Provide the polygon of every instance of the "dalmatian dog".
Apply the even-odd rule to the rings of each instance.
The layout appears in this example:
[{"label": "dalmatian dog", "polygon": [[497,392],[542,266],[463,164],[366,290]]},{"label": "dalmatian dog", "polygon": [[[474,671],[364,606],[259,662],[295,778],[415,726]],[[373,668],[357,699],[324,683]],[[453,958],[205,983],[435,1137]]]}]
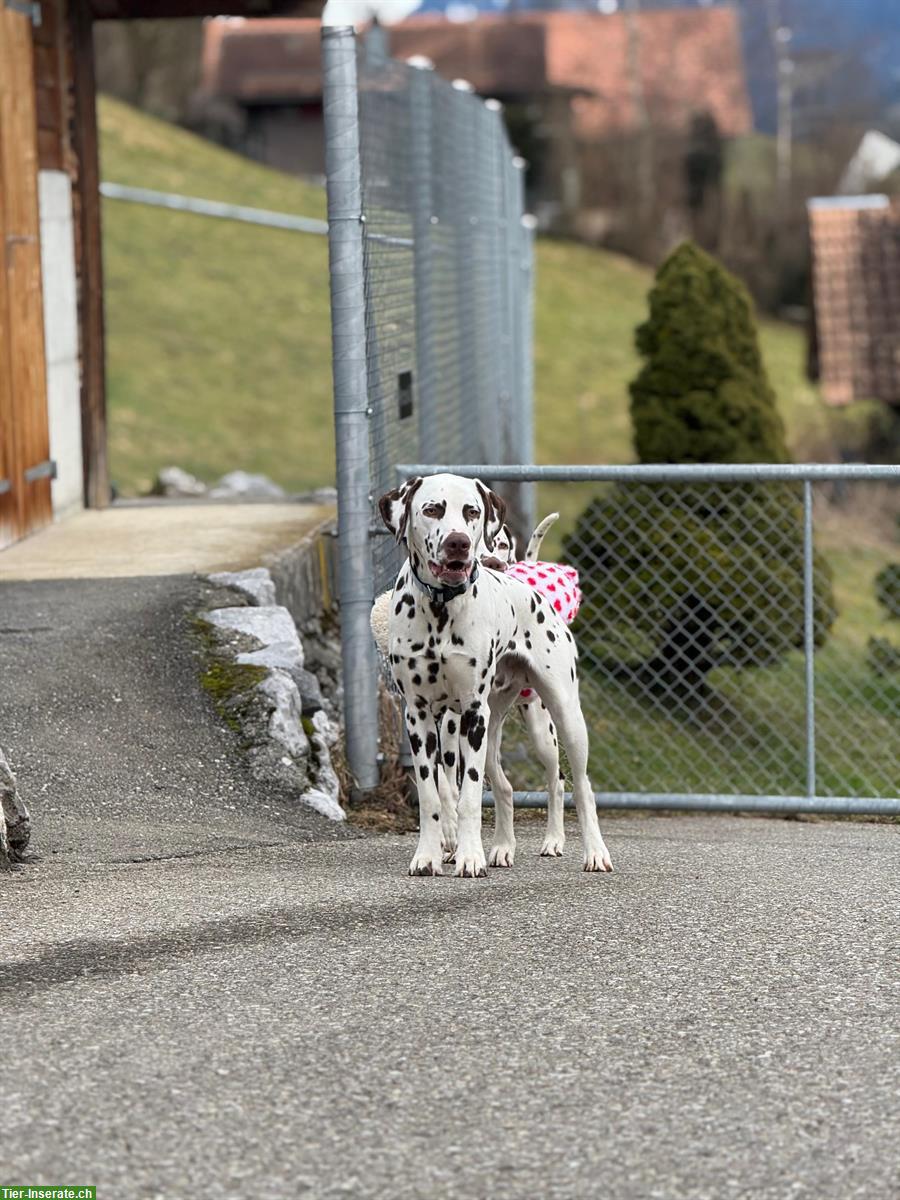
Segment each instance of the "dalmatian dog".
[{"label": "dalmatian dog", "polygon": [[[565,843],[563,778],[560,772],[558,743],[555,728],[546,707],[534,689],[524,688],[515,705],[523,717],[532,745],[545,772],[548,797],[546,834],[539,854],[544,857],[560,857]],[[441,763],[439,781],[441,804],[441,827],[444,862],[454,862],[457,834],[459,741],[459,728],[455,721],[444,721],[440,729]],[[544,519],[531,535],[523,561],[517,560],[517,542],[508,525],[503,524],[494,538],[492,551],[488,552],[483,544],[480,565],[504,572],[514,564],[538,565],[538,555],[544,536],[559,514],[553,513]],[[372,631],[386,673],[390,675],[390,614],[393,592],[389,590],[380,594],[374,603],[371,616]],[[492,866],[513,866],[514,841],[504,846],[494,845],[487,861]],[[444,759],[454,763],[452,768],[445,766]]]},{"label": "dalmatian dog", "polygon": [[[533,688],[523,688],[515,702],[528,731],[528,736],[544,772],[547,783],[547,829],[540,850],[540,858],[560,858],[565,844],[565,795],[562,774],[559,769],[559,746],[556,730],[545,703]],[[539,563],[540,546],[553,522],[559,520],[559,512],[551,512],[534,530],[523,558],[518,560],[516,538],[505,522],[493,540],[493,550],[481,557],[481,564],[497,571],[515,570],[532,587],[537,587],[550,571],[560,571],[555,564]],[[444,863],[454,860],[456,841],[456,813],[458,792],[455,772],[445,779],[440,794],[440,818],[444,842]],[[512,866],[515,854],[515,839],[507,846],[493,846],[487,860],[489,866]],[[570,568],[563,568],[576,577],[570,593],[572,600],[562,615],[568,625],[574,620],[582,594],[577,587],[577,573]],[[456,749],[456,739],[443,727],[440,742],[443,751]],[[550,584],[541,584],[549,601],[554,602],[551,590],[558,589],[552,574]],[[540,571],[540,580],[534,576]]]},{"label": "dalmatian dog", "polygon": [[[461,877],[485,876],[487,867],[481,836],[481,805],[484,777],[488,778],[495,796],[496,820],[491,862],[510,866],[514,860],[513,790],[500,764],[500,737],[505,716],[525,688],[533,688],[543,702],[568,754],[587,871],[609,871],[613,867],[599,828],[592,788],[587,775],[588,739],[579,700],[574,639],[549,600],[519,579],[478,564],[480,547],[491,553],[506,512],[504,502],[480,481],[441,474],[413,479],[382,497],[378,505],[386,526],[409,552],[394,587],[389,622],[389,659],[396,685],[405,701],[408,736],[414,759],[420,814],[419,841],[409,869],[412,875],[441,875],[448,833],[453,833],[455,874]],[[448,790],[447,771],[455,770],[460,781],[456,830],[442,829],[442,803]]]},{"label": "dalmatian dog", "polygon": [[[482,556],[481,563],[494,569],[505,570],[509,565],[517,560],[517,542],[509,526],[504,521],[494,539],[492,551]],[[533,563],[537,561],[541,546],[546,533],[559,517],[559,513],[554,512],[545,517],[534,530],[528,542],[523,561]]]}]

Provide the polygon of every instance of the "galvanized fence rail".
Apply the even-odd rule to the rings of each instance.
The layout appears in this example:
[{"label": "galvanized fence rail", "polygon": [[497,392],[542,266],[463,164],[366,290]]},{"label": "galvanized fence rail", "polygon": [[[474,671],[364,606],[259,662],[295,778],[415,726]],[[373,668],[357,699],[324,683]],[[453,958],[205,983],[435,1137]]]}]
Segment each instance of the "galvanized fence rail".
[{"label": "galvanized fence rail", "polygon": [[[400,63],[387,57],[379,29],[359,44],[351,28],[324,27],[322,38],[339,526],[339,563],[344,679],[347,756],[352,774],[363,790],[378,781],[377,671],[368,621],[374,594],[394,582],[400,555],[390,538],[374,537],[374,500],[394,485],[395,462],[412,457],[521,462],[533,459],[531,412],[531,291],[533,224],[524,215],[524,162],[515,156],[507,136],[499,103],[480,99],[466,83],[441,80],[423,58]],[[521,529],[533,525],[533,487],[512,479],[506,494]]]},{"label": "galvanized fence rail", "polygon": [[[891,553],[883,539],[868,550],[854,546],[845,530],[820,548],[815,544],[816,489],[834,485],[894,485],[894,514],[900,494],[900,466],[818,464],[533,466],[405,463],[396,466],[397,479],[443,471],[501,481],[597,483],[598,496],[565,539],[563,558],[579,567],[585,599],[574,629],[580,650],[582,703],[592,736],[592,773],[608,782],[595,796],[600,807],[729,811],[817,812],[900,815],[900,654],[889,619],[874,615],[873,574]],[[547,798],[537,787],[515,793],[519,806],[542,806]],[[880,633],[889,649],[879,652]]]},{"label": "galvanized fence rail", "polygon": [[99,187],[101,197],[109,200],[160,208],[172,211],[289,231],[321,236],[327,235],[328,226],[326,221],[301,215],[246,206],[121,184],[104,180]]}]

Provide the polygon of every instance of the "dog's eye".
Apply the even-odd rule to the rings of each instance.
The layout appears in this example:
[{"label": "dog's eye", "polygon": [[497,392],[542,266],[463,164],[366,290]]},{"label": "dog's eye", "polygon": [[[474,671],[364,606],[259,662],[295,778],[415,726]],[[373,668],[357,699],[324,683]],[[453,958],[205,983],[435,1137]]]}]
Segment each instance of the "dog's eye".
[{"label": "dog's eye", "polygon": [[476,520],[480,515],[480,511],[476,506],[470,505],[465,505],[463,509],[463,515],[468,524]]},{"label": "dog's eye", "polygon": [[422,511],[426,517],[435,518],[439,518],[443,515],[444,507],[442,504],[432,503],[424,506]]}]

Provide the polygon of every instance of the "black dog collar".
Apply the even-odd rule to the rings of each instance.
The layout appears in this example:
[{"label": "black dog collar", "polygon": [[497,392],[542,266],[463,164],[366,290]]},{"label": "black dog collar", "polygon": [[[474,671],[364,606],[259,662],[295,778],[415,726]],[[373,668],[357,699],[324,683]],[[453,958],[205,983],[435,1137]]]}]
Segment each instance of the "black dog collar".
[{"label": "black dog collar", "polygon": [[473,569],[468,579],[461,584],[443,587],[438,587],[428,584],[421,580],[410,562],[410,569],[414,582],[419,589],[428,596],[433,603],[440,605],[445,605],[451,600],[466,592],[478,578],[478,565],[477,560],[473,563]]}]

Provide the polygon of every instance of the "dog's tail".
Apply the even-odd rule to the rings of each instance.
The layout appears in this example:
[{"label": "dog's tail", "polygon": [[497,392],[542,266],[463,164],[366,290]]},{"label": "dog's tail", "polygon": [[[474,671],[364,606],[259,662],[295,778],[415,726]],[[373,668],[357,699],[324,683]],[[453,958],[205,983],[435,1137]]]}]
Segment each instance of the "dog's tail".
[{"label": "dog's tail", "polygon": [[528,543],[524,559],[523,561],[530,562],[534,562],[538,560],[538,556],[542,542],[547,532],[552,525],[559,517],[559,513],[555,512],[550,514],[541,521],[534,531]]}]

